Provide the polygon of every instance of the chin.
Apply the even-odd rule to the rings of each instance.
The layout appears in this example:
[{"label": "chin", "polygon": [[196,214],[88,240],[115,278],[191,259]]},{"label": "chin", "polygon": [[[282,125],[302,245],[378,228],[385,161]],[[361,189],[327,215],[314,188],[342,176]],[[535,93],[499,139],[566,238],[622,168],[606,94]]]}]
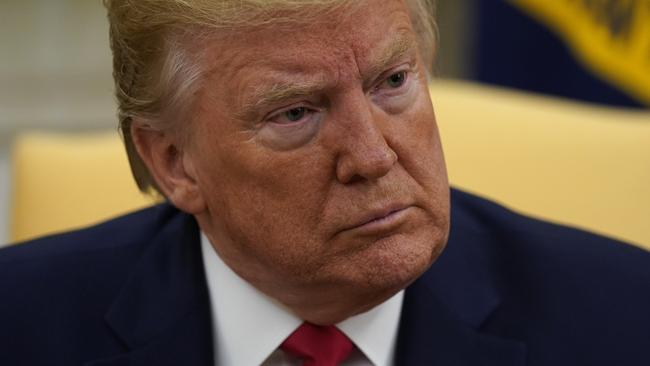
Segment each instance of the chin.
[{"label": "chin", "polygon": [[348,280],[351,285],[357,286],[359,291],[367,293],[369,297],[373,293],[385,299],[409,285],[425,272],[437,258],[444,248],[446,241],[446,235],[427,232],[419,235],[411,234],[397,234],[379,239],[352,257],[347,258],[347,266],[353,270],[348,273]]}]

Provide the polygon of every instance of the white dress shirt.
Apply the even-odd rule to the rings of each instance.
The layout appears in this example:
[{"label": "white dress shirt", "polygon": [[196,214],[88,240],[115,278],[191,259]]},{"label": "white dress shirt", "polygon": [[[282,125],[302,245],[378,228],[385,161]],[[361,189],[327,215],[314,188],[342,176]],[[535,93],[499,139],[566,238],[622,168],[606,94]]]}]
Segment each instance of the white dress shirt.
[{"label": "white dress shirt", "polygon": [[[286,354],[277,347],[303,322],[279,302],[263,294],[231,270],[219,257],[205,235],[201,232],[201,245],[212,311],[215,360],[216,366],[287,366],[300,365],[299,361]],[[357,346],[343,366],[387,366],[392,365],[403,298],[403,290],[388,300],[367,312],[352,317],[336,325]]]}]

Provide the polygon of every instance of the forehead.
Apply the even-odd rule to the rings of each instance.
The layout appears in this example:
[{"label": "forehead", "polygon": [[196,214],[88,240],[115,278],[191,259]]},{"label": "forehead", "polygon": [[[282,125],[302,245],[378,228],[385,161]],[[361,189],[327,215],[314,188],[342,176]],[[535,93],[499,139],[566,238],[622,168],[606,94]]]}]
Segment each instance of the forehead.
[{"label": "forehead", "polygon": [[353,7],[344,7],[320,16],[310,17],[308,21],[295,23],[285,22],[278,24],[270,23],[260,27],[239,30],[211,40],[206,52],[205,61],[210,77],[215,80],[237,79],[240,83],[252,79],[257,83],[260,77],[296,77],[305,76],[326,78],[331,80],[332,76],[344,72],[360,72],[391,52],[391,48],[403,48],[416,43],[407,7],[402,0],[358,1]]}]

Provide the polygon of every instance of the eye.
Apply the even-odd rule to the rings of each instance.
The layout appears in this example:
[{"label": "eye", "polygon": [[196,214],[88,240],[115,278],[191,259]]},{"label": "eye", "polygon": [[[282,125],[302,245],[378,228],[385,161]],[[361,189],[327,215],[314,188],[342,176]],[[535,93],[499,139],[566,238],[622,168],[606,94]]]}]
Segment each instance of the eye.
[{"label": "eye", "polygon": [[410,106],[416,98],[418,89],[414,87],[417,81],[417,71],[406,65],[402,65],[399,69],[394,69],[385,73],[380,77],[372,90],[371,89],[370,96],[374,103],[384,110],[390,113],[400,113]]},{"label": "eye", "polygon": [[290,108],[279,111],[270,116],[269,121],[276,124],[283,125],[297,125],[314,119],[318,115],[318,111],[305,106],[295,106]]},{"label": "eye", "polygon": [[320,108],[311,104],[307,100],[277,109],[264,118],[258,126],[257,132],[257,136],[264,145],[276,150],[289,150],[297,148],[306,144],[311,141],[318,133],[325,114],[324,108]]},{"label": "eye", "polygon": [[401,71],[393,74],[388,77],[385,82],[390,88],[394,88],[395,89],[401,87],[405,83],[407,76],[407,75],[406,71]]},{"label": "eye", "polygon": [[288,121],[292,122],[296,122],[300,120],[305,116],[306,112],[306,108],[304,107],[299,107],[297,108],[293,108],[285,112],[284,111],[284,115]]}]

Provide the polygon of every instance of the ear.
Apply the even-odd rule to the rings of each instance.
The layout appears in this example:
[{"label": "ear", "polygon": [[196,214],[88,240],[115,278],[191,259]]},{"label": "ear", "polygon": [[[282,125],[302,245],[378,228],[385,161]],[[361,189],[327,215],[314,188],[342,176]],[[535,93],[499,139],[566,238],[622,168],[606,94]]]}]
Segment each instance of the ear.
[{"label": "ear", "polygon": [[138,153],[162,192],[173,204],[181,210],[194,215],[202,213],[205,209],[205,202],[197,183],[194,166],[191,159],[184,151],[181,143],[182,138],[170,130],[159,130],[151,128],[149,124],[140,120],[134,120],[130,127],[132,139]]}]

